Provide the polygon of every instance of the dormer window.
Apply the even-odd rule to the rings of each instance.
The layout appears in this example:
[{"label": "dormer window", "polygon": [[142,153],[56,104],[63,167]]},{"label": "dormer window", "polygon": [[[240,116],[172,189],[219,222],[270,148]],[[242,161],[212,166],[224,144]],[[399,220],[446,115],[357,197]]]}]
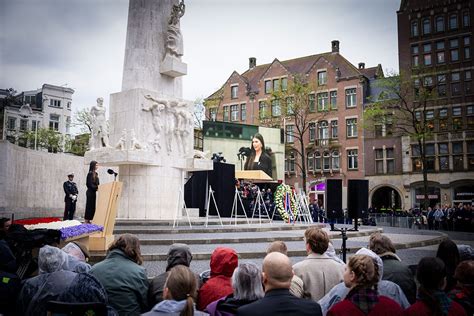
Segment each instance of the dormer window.
[{"label": "dormer window", "polygon": [[238,85],[234,85],[236,86],[231,86],[231,99],[236,99],[238,96]]}]

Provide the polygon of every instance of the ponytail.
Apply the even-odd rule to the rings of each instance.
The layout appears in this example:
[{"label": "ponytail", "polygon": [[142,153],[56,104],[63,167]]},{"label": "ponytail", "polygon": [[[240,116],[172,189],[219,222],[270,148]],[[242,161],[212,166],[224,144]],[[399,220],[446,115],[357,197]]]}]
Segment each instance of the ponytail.
[{"label": "ponytail", "polygon": [[194,302],[192,297],[190,296],[189,295],[186,299],[186,304],[185,308],[181,311],[180,316],[193,316],[194,314]]}]

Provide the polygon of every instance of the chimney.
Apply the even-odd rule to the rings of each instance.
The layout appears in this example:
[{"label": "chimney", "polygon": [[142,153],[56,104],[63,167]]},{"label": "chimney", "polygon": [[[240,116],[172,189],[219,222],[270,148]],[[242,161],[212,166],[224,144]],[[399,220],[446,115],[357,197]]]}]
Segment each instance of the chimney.
[{"label": "chimney", "polygon": [[365,63],[361,62],[358,64],[358,68],[361,69],[365,69]]},{"label": "chimney", "polygon": [[256,67],[256,58],[254,57],[250,57],[249,60],[249,69],[251,69],[255,67]]},{"label": "chimney", "polygon": [[334,40],[331,42],[332,48],[332,52],[335,53],[339,53],[339,42],[338,40]]}]

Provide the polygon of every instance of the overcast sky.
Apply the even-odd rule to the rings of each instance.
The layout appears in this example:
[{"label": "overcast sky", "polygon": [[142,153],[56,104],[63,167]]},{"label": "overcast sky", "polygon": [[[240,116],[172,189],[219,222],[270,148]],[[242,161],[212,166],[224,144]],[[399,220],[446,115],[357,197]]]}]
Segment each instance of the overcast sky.
[{"label": "overcast sky", "polygon": [[[208,96],[223,84],[233,71],[244,72],[248,67],[248,57],[257,57],[257,64],[269,63],[275,58],[282,60],[330,51],[330,41],[337,38],[340,42],[340,53],[356,66],[358,62],[365,62],[367,68],[381,63],[384,70],[398,70],[397,27],[396,13],[401,0],[185,0],[186,12],[181,22],[185,50],[183,59],[188,65],[188,75],[183,78],[184,99],[192,100]],[[0,0],[0,88],[14,87],[18,92],[39,88],[45,83],[67,86],[74,89],[73,110],[92,106],[98,96],[103,96],[108,107],[109,93],[120,92],[121,86],[128,8],[128,0]]]}]

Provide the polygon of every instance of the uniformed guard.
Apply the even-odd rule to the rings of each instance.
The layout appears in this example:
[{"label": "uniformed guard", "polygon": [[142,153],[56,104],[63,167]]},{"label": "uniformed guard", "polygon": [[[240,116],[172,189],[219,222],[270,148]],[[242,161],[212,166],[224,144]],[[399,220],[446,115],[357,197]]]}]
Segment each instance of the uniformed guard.
[{"label": "uniformed guard", "polygon": [[73,174],[72,172],[68,174],[68,181],[64,182],[63,187],[65,194],[65,208],[63,220],[71,220],[73,219],[76,208],[76,204],[77,200],[78,192],[77,186],[75,182],[73,182],[74,176],[74,172]]}]

